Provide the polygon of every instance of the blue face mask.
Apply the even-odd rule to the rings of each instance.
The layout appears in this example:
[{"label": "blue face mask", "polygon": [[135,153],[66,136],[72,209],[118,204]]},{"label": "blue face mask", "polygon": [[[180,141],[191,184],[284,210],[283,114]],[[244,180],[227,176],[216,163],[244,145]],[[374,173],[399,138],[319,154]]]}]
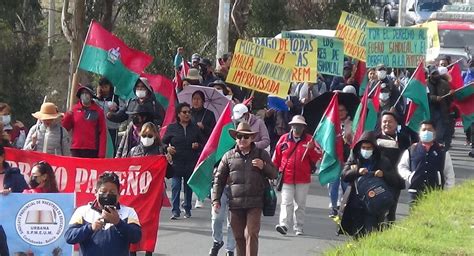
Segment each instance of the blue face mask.
[{"label": "blue face mask", "polygon": [[433,132],[429,131],[421,131],[419,135],[420,137],[420,141],[423,142],[428,143],[433,141],[434,137],[434,136]]},{"label": "blue face mask", "polygon": [[362,157],[365,159],[369,159],[372,155],[373,154],[373,150],[369,150],[361,149],[361,153],[360,151]]}]

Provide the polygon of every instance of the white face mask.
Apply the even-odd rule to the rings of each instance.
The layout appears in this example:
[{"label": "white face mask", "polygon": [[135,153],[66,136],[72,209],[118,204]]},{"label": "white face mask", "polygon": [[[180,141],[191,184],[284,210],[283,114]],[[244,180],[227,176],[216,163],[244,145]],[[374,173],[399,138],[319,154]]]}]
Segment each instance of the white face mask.
[{"label": "white face mask", "polygon": [[89,105],[91,102],[91,97],[88,93],[84,93],[80,95],[80,99],[83,105]]},{"label": "white face mask", "polygon": [[136,91],[135,93],[138,98],[142,98],[146,97],[146,90],[136,90]]},{"label": "white face mask", "polygon": [[1,122],[2,122],[4,126],[9,125],[11,122],[11,115],[5,115],[1,117]]},{"label": "white face mask", "polygon": [[380,100],[385,101],[389,99],[390,95],[389,93],[380,93],[379,98]]},{"label": "white face mask", "polygon": [[360,151],[362,157],[365,159],[369,159],[372,155],[373,154],[373,150],[369,150],[361,149],[361,153]]},{"label": "white face mask", "polygon": [[154,138],[143,137],[142,136],[140,140],[143,145],[143,146],[148,147],[152,145],[153,145],[154,141]]},{"label": "white face mask", "polygon": [[384,70],[379,70],[378,72],[377,70],[377,75],[380,81],[381,80],[386,78],[386,71]]}]

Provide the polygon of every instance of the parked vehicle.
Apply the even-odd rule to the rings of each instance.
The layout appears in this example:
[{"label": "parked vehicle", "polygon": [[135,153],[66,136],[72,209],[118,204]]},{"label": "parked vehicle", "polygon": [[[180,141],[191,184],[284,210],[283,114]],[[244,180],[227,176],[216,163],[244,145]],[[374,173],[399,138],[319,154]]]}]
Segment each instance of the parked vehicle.
[{"label": "parked vehicle", "polygon": [[469,66],[468,62],[470,51],[474,51],[474,23],[470,22],[442,21],[438,21],[438,32],[440,43],[440,49],[439,58],[445,56],[450,56],[453,62],[461,59],[459,62],[462,69],[467,70]]},{"label": "parked vehicle", "polygon": [[[422,23],[428,20],[431,14],[434,12],[441,10],[444,5],[449,5],[451,1],[447,0],[407,0],[406,8],[405,24],[402,26],[409,26]],[[382,9],[379,16],[383,17],[383,20],[386,26],[395,26],[398,21],[399,9],[399,0],[384,0],[376,4],[382,4]]]}]

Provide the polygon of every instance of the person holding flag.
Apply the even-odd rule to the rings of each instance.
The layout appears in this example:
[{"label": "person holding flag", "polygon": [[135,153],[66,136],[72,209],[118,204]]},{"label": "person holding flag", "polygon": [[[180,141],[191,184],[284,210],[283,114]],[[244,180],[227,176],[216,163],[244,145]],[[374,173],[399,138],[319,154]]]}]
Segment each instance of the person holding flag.
[{"label": "person holding flag", "polygon": [[[114,88],[111,82],[107,78],[103,77],[99,79],[98,85],[96,89],[97,97],[95,101],[103,110],[106,117],[108,112],[114,112],[118,110],[120,105],[119,96],[114,94]],[[107,127],[112,143],[114,154],[115,156],[116,150],[116,146],[118,131],[120,124],[109,120],[107,120],[106,123]]]}]

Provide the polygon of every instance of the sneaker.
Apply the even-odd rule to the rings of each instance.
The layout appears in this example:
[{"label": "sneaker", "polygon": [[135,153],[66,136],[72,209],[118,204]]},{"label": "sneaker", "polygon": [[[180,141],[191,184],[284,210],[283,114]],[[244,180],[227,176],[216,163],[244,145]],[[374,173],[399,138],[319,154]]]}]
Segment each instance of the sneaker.
[{"label": "sneaker", "polygon": [[202,208],[203,206],[203,201],[197,200],[196,199],[195,208]]},{"label": "sneaker", "polygon": [[170,218],[170,220],[178,220],[179,219],[179,215],[175,215],[173,214]]},{"label": "sneaker", "polygon": [[302,230],[298,230],[295,232],[296,236],[300,236],[304,235],[304,232]]},{"label": "sneaker", "polygon": [[334,218],[338,216],[338,207],[333,207],[330,209],[329,216],[330,218]]},{"label": "sneaker", "polygon": [[289,229],[285,226],[277,225],[275,226],[276,232],[277,230],[280,234],[285,235],[287,234],[288,230]]},{"label": "sneaker", "polygon": [[185,219],[190,218],[191,218],[191,214],[192,213],[188,212],[184,214],[184,218],[187,218]]},{"label": "sneaker", "polygon": [[222,247],[224,244],[224,242],[222,241],[220,242],[214,242],[212,248],[210,250],[209,255],[212,256],[217,256],[219,251]]},{"label": "sneaker", "polygon": [[227,251],[226,256],[234,256],[234,252],[232,251]]}]

